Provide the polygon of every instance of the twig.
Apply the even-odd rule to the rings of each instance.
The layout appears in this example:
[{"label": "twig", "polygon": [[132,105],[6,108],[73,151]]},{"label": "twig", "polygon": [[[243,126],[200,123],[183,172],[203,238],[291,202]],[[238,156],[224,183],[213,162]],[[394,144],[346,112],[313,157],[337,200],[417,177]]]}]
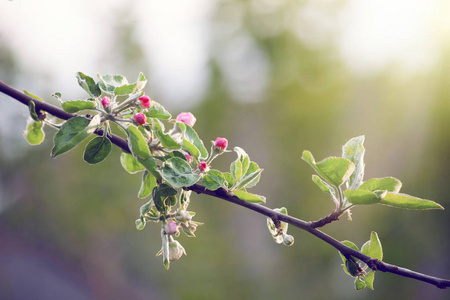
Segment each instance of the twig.
[{"label": "twig", "polygon": [[[313,222],[309,222],[277,212],[267,207],[257,204],[244,201],[233,195],[222,187],[214,191],[206,189],[203,185],[195,184],[186,188],[199,194],[204,194],[227,201],[254,211],[275,221],[282,221],[306,231],[327,243],[339,251],[345,256],[351,256],[359,259],[365,263],[372,269],[376,271],[387,272],[425,282],[434,285],[439,288],[444,289],[450,286],[450,280],[435,277],[383,262],[365,255],[351,248],[346,246],[337,240],[321,231],[315,228],[321,227],[338,219],[338,216],[332,213],[328,216]],[[45,111],[57,117],[66,120],[78,115],[67,113],[63,110],[55,106],[34,99],[20,92],[0,81],[0,92],[9,96],[26,105],[32,100],[35,104],[36,112]],[[112,134],[108,136],[111,142],[126,152],[130,153],[127,141],[116,135]],[[99,135],[103,135],[103,130],[99,129],[94,132]]]}]

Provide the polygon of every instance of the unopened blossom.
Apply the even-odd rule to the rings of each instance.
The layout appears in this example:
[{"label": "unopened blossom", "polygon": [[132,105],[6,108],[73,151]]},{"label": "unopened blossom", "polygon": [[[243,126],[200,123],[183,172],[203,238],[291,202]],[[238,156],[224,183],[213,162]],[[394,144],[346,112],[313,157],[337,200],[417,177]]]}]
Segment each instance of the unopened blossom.
[{"label": "unopened blossom", "polygon": [[182,112],[177,116],[176,121],[182,122],[192,127],[193,127],[196,121],[196,119],[192,113],[188,112]]},{"label": "unopened blossom", "polygon": [[221,151],[225,151],[228,145],[228,140],[225,138],[223,138],[217,137],[214,143],[214,147],[220,150]]},{"label": "unopened blossom", "polygon": [[139,98],[138,98],[141,103],[142,106],[148,108],[152,107],[151,106],[150,101],[152,100],[146,95],[143,96]]},{"label": "unopened blossom", "polygon": [[209,165],[204,161],[203,161],[198,164],[198,168],[202,171],[206,171],[209,167]]},{"label": "unopened blossom", "polygon": [[173,240],[173,241],[169,243],[169,261],[175,261],[179,259],[183,254],[186,254],[185,250],[179,242],[175,240]]},{"label": "unopened blossom", "polygon": [[105,96],[101,101],[102,106],[106,108],[107,107],[111,105],[111,101],[110,101],[109,97]]},{"label": "unopened blossom", "polygon": [[177,224],[173,221],[168,222],[165,226],[165,230],[168,235],[172,235],[178,233],[178,228]]},{"label": "unopened blossom", "polygon": [[133,116],[135,122],[140,125],[144,125],[146,122],[146,115],[142,113],[139,113]]},{"label": "unopened blossom", "polygon": [[189,163],[193,162],[192,161],[192,156],[190,154],[186,153],[184,155],[186,159],[188,162]]}]

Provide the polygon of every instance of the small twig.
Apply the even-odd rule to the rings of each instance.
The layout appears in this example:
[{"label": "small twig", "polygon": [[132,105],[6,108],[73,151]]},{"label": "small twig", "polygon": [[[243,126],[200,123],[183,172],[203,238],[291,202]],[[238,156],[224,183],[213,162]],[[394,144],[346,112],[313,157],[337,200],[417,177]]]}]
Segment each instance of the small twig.
[{"label": "small twig", "polygon": [[[374,259],[346,246],[337,240],[321,231],[316,229],[337,220],[339,216],[333,213],[317,221],[309,222],[274,211],[274,210],[261,205],[244,201],[233,195],[223,188],[220,188],[214,191],[206,189],[203,185],[195,184],[184,189],[193,191],[199,194],[206,194],[246,208],[272,219],[275,223],[282,221],[304,230],[308,232],[327,243],[342,253],[346,257],[354,257],[359,259],[368,265],[371,269],[383,272],[387,272],[425,282],[434,285],[439,288],[444,289],[450,286],[450,280],[434,277],[390,264]],[[34,101],[37,112],[41,110],[49,113],[57,117],[65,120],[77,116],[76,114],[70,114],[59,108],[50,104],[36,100],[20,92],[0,81],[0,92],[9,96],[28,106],[29,101]],[[127,140],[113,134],[107,134],[111,142],[126,152],[130,153]],[[96,129],[95,134],[102,136],[104,133],[102,129]]]},{"label": "small twig", "polygon": [[312,228],[319,228],[324,226],[335,221],[337,221],[339,220],[339,216],[334,210],[331,214],[325,217],[315,221],[311,221],[310,224]]}]

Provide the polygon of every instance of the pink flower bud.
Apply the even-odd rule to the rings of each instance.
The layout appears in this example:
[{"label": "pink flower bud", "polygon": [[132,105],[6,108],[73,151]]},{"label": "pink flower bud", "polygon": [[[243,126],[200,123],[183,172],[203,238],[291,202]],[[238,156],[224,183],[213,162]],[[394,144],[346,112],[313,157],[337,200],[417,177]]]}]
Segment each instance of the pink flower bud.
[{"label": "pink flower bud", "polygon": [[192,156],[189,154],[185,153],[184,155],[186,158],[189,164],[190,163],[192,162]]},{"label": "pink flower bud", "polygon": [[176,121],[179,121],[184,123],[192,127],[193,127],[196,121],[196,119],[192,113],[188,112],[182,112],[177,116]]},{"label": "pink flower bud", "polygon": [[168,235],[172,235],[178,233],[178,228],[177,224],[173,221],[171,221],[167,223],[165,227],[165,230]]},{"label": "pink flower bud", "polygon": [[146,115],[142,113],[139,113],[133,116],[133,117],[136,123],[140,125],[144,125],[146,122]]},{"label": "pink flower bud", "polygon": [[150,101],[152,100],[146,95],[143,96],[137,99],[141,100],[140,101],[142,106],[149,108],[151,107]]},{"label": "pink flower bud", "polygon": [[109,98],[110,97],[105,96],[101,101],[101,103],[103,106],[103,107],[107,108],[106,107],[110,106],[111,102]]},{"label": "pink flower bud", "polygon": [[202,171],[206,171],[209,167],[207,163],[204,161],[203,161],[198,164],[198,168]]},{"label": "pink flower bud", "polygon": [[227,149],[228,144],[228,140],[226,138],[222,138],[218,137],[214,143],[214,147],[215,147],[221,150],[221,151],[225,151],[226,147]]}]

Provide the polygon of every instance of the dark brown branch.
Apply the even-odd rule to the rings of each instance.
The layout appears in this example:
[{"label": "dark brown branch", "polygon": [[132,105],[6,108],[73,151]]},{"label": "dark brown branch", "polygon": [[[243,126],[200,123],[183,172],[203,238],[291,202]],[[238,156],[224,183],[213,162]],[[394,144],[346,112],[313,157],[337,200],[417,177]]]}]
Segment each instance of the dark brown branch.
[{"label": "dark brown branch", "polygon": [[[312,222],[308,222],[280,213],[261,205],[244,201],[222,188],[214,191],[209,190],[199,184],[195,184],[186,188],[199,194],[204,194],[227,201],[246,208],[272,219],[275,223],[281,221],[285,222],[308,232],[332,246],[342,253],[346,257],[352,256],[359,259],[368,265],[371,269],[383,272],[387,272],[414,279],[434,285],[439,288],[444,289],[450,286],[450,280],[435,277],[413,271],[374,259],[346,246],[337,240],[321,231],[316,229],[338,219],[338,217],[332,214],[320,220]],[[59,118],[66,120],[77,115],[70,114],[57,107],[34,99],[20,92],[0,81],[0,92],[8,95],[26,105],[31,101],[35,102],[36,112],[45,111]],[[130,153],[127,141],[116,135],[111,135],[109,140],[124,151]],[[103,130],[99,129],[94,132],[99,135],[103,134]]]}]

